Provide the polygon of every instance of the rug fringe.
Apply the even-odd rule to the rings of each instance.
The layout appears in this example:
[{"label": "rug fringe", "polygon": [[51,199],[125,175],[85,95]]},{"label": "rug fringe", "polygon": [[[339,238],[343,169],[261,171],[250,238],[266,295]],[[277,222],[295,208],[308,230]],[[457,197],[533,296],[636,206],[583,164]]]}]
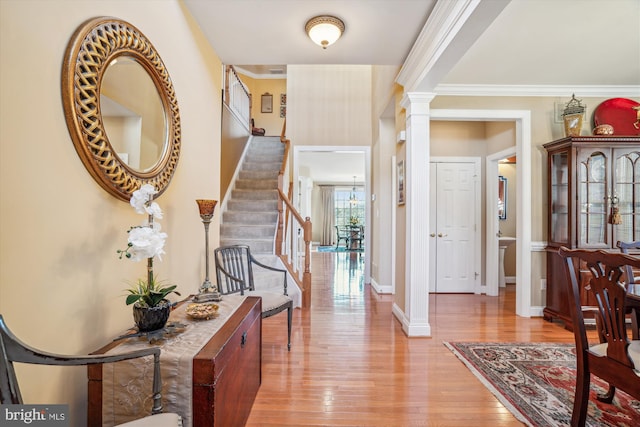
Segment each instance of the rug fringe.
[{"label": "rug fringe", "polygon": [[460,360],[464,363],[464,364],[476,377],[514,416],[518,421],[522,422],[529,427],[534,427],[528,418],[516,407],[488,381],[484,375],[479,371],[451,344],[443,340],[443,344]]}]

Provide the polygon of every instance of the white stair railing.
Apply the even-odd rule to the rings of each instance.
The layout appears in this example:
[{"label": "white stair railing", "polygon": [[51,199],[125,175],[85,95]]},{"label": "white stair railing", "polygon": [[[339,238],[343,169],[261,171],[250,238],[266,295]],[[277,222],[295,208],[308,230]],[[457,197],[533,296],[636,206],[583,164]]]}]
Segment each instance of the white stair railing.
[{"label": "white stair railing", "polygon": [[237,74],[233,66],[227,65],[225,72],[225,93],[224,100],[231,112],[237,116],[241,123],[251,130],[251,123],[250,125],[251,113],[252,97],[244,83],[241,80]]}]

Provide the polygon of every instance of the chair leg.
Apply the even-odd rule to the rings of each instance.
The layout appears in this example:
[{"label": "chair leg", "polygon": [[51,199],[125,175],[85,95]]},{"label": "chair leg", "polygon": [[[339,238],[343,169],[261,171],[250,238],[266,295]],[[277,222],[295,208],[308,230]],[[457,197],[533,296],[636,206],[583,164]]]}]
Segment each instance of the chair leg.
[{"label": "chair leg", "polygon": [[571,422],[571,427],[584,427],[585,425],[588,406],[590,383],[590,373],[586,370],[578,365],[574,403]]},{"label": "chair leg", "polygon": [[287,312],[288,318],[288,351],[290,351],[291,345],[291,339],[292,319],[292,312],[293,308],[292,305],[290,305],[287,310],[288,310],[288,314]]},{"label": "chair leg", "polygon": [[597,395],[597,399],[602,402],[607,403],[609,404],[613,402],[614,396],[615,398],[616,387],[610,384],[608,390],[605,394],[599,394]]}]

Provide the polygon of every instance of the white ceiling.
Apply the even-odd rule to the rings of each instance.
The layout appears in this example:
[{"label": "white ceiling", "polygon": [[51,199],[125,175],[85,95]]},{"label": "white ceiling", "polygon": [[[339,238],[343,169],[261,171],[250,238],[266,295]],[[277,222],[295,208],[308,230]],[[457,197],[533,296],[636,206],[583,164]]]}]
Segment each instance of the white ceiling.
[{"label": "white ceiling", "polygon": [[[234,65],[304,64],[356,64],[401,65],[427,19],[436,0],[183,0],[223,63]],[[325,50],[314,44],[307,36],[304,28],[307,21],[312,17],[325,14],[333,15],[345,21],[345,33],[339,41]]]},{"label": "white ceiling", "polygon": [[[493,23],[483,22],[478,35],[465,46],[470,46],[466,52],[456,53],[459,60],[437,79],[440,84],[461,86],[524,85],[543,88],[556,87],[595,87],[618,86],[633,87],[627,97],[640,99],[640,0],[499,0],[481,0],[507,4]],[[433,10],[437,0],[183,0],[223,63],[239,66],[251,73],[269,75],[276,68],[286,73],[286,64],[365,64],[402,66]],[[307,20],[319,14],[333,14],[345,22],[346,29],[342,38],[324,51],[305,35],[304,27]],[[342,160],[326,155],[311,164],[312,170],[323,170],[331,174],[318,179],[321,181],[352,181],[354,174],[364,176],[364,171],[343,171]]]},{"label": "white ceiling", "polygon": [[306,176],[312,179],[315,183],[322,184],[331,184],[348,183],[352,185],[355,179],[356,184],[361,185],[365,182],[365,157],[364,152],[349,152],[303,151],[298,154],[296,163],[300,175]]}]

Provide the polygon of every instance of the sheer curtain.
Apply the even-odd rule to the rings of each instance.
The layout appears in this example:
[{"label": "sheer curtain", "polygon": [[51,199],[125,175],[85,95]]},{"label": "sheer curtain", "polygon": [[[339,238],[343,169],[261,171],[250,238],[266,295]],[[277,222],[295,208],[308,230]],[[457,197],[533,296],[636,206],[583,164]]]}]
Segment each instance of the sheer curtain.
[{"label": "sheer curtain", "polygon": [[335,237],[334,220],[334,212],[335,208],[334,195],[335,186],[320,186],[321,192],[322,207],[321,226],[321,240],[320,245],[327,246],[333,245],[333,238]]}]

